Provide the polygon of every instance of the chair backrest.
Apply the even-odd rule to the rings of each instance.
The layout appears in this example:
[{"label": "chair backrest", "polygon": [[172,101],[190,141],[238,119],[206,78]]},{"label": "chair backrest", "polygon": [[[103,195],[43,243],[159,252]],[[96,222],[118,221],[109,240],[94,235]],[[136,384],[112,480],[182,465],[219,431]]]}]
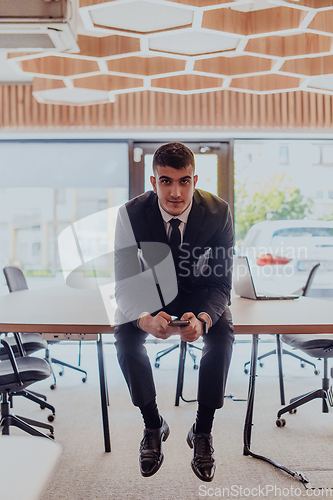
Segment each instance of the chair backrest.
[{"label": "chair backrest", "polygon": [[306,296],[307,294],[311,288],[313,280],[318,269],[320,265],[320,263],[318,263],[312,268],[310,272],[306,283],[304,287],[303,288],[302,296]]},{"label": "chair backrest", "polygon": [[23,272],[18,268],[10,266],[6,266],[3,270],[9,291],[12,292],[23,290],[28,288]]}]

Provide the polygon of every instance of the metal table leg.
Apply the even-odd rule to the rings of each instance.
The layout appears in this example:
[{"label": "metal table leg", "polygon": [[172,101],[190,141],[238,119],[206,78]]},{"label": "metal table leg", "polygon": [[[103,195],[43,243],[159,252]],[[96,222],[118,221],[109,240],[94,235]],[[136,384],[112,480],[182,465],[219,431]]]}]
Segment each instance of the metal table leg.
[{"label": "metal table leg", "polygon": [[102,339],[102,335],[100,334],[97,342],[98,362],[99,368],[100,388],[101,406],[102,412],[103,430],[104,438],[105,452],[111,452],[111,447],[110,434],[108,414],[108,399],[106,379],[104,361],[103,343]]},{"label": "metal table leg", "polygon": [[246,416],[245,420],[243,438],[243,454],[252,456],[254,458],[260,459],[265,461],[294,477],[301,482],[306,489],[311,489],[313,488],[307,479],[303,472],[293,471],[286,467],[277,463],[274,461],[264,456],[253,453],[250,449],[251,441],[251,434],[253,423],[253,412],[254,406],[255,384],[258,356],[258,351],[259,335],[255,334],[252,338],[252,347],[250,371],[248,396]]}]

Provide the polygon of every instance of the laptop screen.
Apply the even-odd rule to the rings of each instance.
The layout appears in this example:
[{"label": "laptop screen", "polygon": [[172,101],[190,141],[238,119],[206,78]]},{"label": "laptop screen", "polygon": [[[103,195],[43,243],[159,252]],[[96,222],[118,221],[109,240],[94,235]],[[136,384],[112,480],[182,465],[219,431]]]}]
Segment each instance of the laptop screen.
[{"label": "laptop screen", "polygon": [[234,256],[234,263],[233,286],[235,291],[237,295],[248,298],[252,299],[256,299],[256,294],[255,287],[250,269],[248,260],[247,256]]}]

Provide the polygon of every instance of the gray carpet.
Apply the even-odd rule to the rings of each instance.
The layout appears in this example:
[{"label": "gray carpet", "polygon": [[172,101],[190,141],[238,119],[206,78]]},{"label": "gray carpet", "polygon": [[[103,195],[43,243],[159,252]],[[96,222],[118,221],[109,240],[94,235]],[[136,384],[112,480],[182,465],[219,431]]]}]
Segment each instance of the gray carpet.
[{"label": "gray carpet", "polygon": [[[182,402],[177,409],[174,405],[178,352],[174,352],[162,360],[160,368],[154,369],[160,412],[170,425],[171,434],[164,446],[165,460],[159,472],[151,478],[141,478],[138,465],[138,450],[143,428],[140,413],[132,405],[116,359],[114,345],[105,345],[110,398],[109,414],[111,429],[112,453],[104,453],[99,394],[96,346],[87,344],[83,348],[83,366],[88,369],[88,381],[83,385],[80,375],[67,369],[63,377],[59,377],[56,391],[50,391],[48,380],[35,385],[33,389],[45,393],[56,408],[55,435],[63,450],[59,465],[42,496],[43,500],[116,500],[133,499],[148,500],[199,499],[203,497],[244,498],[290,498],[307,495],[304,488],[298,481],[268,464],[241,454],[246,403],[227,398],[223,409],[217,412],[213,429],[215,455],[218,466],[213,483],[202,483],[193,473],[190,466],[192,452],[185,442],[186,435],[195,418],[196,404]],[[303,471],[315,487],[333,487],[333,437],[332,414],[321,414],[321,401],[310,402],[294,415],[286,415],[286,428],[276,428],[276,412],[280,408],[276,361],[272,356],[259,371],[255,404],[252,448],[254,452],[268,456],[290,468]],[[321,376],[314,376],[311,367],[301,368],[296,360],[285,359],[286,397],[290,398],[321,386]],[[248,381],[242,366],[250,354],[250,344],[238,343],[235,347],[227,391],[237,398],[246,398]],[[41,411],[38,406],[17,397],[14,408],[15,413],[46,421],[47,410]],[[195,398],[197,377],[188,358],[186,367],[184,396],[188,399]],[[52,355],[73,363],[77,356],[77,347],[73,345],[52,346]],[[152,358],[161,347],[152,343],[147,349]],[[273,345],[261,344],[260,352],[268,351]],[[21,432],[14,429],[13,434]]]}]

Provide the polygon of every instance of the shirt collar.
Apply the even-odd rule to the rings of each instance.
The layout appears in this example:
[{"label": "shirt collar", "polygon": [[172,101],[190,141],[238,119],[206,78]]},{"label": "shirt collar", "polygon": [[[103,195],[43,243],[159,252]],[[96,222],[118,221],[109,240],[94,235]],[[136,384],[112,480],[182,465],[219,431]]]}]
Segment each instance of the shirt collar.
[{"label": "shirt collar", "polygon": [[165,211],[162,207],[158,200],[158,205],[163,219],[167,224],[173,218],[177,218],[182,222],[186,224],[192,207],[193,199],[190,204],[185,211],[183,211],[180,215],[174,216]]}]

